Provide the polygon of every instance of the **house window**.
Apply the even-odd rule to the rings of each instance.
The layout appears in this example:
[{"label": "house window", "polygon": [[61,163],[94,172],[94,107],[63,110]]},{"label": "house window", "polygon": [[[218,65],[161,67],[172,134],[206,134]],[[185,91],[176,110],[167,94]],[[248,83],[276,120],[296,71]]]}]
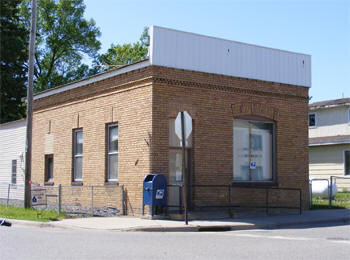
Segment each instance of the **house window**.
[{"label": "house window", "polygon": [[116,124],[112,124],[107,126],[107,177],[107,181],[117,181],[118,177],[118,125]]},{"label": "house window", "polygon": [[314,112],[313,114],[309,114],[309,118],[308,123],[309,121],[309,127],[313,127],[316,126],[316,115]]},{"label": "house window", "polygon": [[73,180],[76,181],[82,181],[82,172],[83,152],[83,133],[82,129],[75,129],[73,133]]},{"label": "house window", "polygon": [[17,160],[12,160],[12,164],[11,179],[11,184],[16,184],[17,180]]},{"label": "house window", "polygon": [[350,151],[345,151],[344,154],[344,161],[345,175],[348,175],[349,177],[350,173]]},{"label": "house window", "polygon": [[53,182],[53,165],[54,161],[53,160],[53,155],[51,154],[49,155],[45,155],[45,178],[46,182]]},{"label": "house window", "polygon": [[241,181],[251,182],[260,181],[273,181],[274,177],[274,125],[272,122],[268,122],[256,120],[251,120],[235,119],[233,123],[233,180],[238,182]]}]

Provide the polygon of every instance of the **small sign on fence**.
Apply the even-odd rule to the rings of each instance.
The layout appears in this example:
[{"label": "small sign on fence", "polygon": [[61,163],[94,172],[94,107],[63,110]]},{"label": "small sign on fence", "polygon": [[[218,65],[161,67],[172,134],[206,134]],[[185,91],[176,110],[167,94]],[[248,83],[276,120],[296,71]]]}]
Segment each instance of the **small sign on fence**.
[{"label": "small sign on fence", "polygon": [[35,189],[31,191],[31,202],[32,206],[42,205],[46,205],[47,204],[45,190],[43,189]]}]

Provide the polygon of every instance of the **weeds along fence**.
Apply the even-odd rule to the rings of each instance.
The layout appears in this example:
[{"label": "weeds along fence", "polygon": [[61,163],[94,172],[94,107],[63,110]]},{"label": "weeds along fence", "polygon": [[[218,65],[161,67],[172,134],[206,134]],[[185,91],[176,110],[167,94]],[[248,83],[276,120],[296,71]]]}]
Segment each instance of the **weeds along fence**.
[{"label": "weeds along fence", "polygon": [[0,204],[3,205],[10,206],[8,205],[14,206],[18,206],[23,207],[24,205],[24,185],[17,184],[13,184],[6,182],[0,182]]},{"label": "weeds along fence", "polygon": [[[69,215],[91,215],[98,216],[121,215],[125,215],[124,198],[124,189],[123,185],[111,185],[75,186],[69,186],[60,185],[56,186],[40,186],[32,187],[32,208],[55,210],[59,212],[65,212]],[[38,197],[35,197],[36,193]]]},{"label": "weeds along fence", "polygon": [[[36,209],[47,210],[52,210],[60,212],[65,212],[69,215],[89,215],[102,216],[125,215],[125,208],[124,185],[104,185],[82,186],[66,186],[62,185],[54,186],[43,186],[31,185],[31,199],[32,207]],[[24,195],[24,185],[15,185],[7,183],[0,183],[0,203],[7,206],[11,205],[23,207]]]}]

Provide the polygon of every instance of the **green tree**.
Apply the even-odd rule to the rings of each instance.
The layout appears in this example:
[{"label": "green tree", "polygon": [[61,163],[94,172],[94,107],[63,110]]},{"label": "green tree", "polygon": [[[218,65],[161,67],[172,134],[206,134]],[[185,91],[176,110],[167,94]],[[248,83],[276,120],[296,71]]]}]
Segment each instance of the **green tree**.
[{"label": "green tree", "polygon": [[110,48],[108,49],[106,53],[101,55],[98,60],[100,65],[110,68],[116,67],[122,65],[130,64],[147,58],[148,49],[149,45],[149,38],[148,27],[145,27],[142,34],[140,38],[136,43],[130,44],[116,45],[112,44]]},{"label": "green tree", "polygon": [[28,35],[29,35],[19,14],[20,12],[19,5],[22,0],[0,0],[0,11],[1,15],[0,22],[0,90],[0,123],[16,120],[25,117],[26,108],[21,99],[26,96],[26,68],[25,63],[27,60],[28,51],[27,50]]},{"label": "green tree", "polygon": [[[96,59],[98,56],[97,52],[100,48],[100,43],[97,39],[100,35],[99,29],[97,28],[93,19],[87,20],[83,17],[85,9],[84,0],[38,0],[38,6],[36,47],[35,60],[35,68],[34,72],[35,80],[35,91],[40,91],[70,82],[88,76],[91,72],[88,65],[81,63],[85,58]],[[29,22],[29,0],[24,0],[22,7],[22,14]]]}]

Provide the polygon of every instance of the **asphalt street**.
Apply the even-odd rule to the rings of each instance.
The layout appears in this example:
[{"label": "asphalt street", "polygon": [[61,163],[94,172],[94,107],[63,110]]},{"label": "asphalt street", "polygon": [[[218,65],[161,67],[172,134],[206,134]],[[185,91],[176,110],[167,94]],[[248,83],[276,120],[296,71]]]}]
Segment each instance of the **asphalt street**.
[{"label": "asphalt street", "polygon": [[300,226],[289,227],[284,229],[235,231],[225,232],[124,232],[102,231],[66,230],[47,228],[17,227],[0,227],[0,240],[1,244],[0,259],[349,259],[350,251],[350,225],[329,224],[328,225]]}]

